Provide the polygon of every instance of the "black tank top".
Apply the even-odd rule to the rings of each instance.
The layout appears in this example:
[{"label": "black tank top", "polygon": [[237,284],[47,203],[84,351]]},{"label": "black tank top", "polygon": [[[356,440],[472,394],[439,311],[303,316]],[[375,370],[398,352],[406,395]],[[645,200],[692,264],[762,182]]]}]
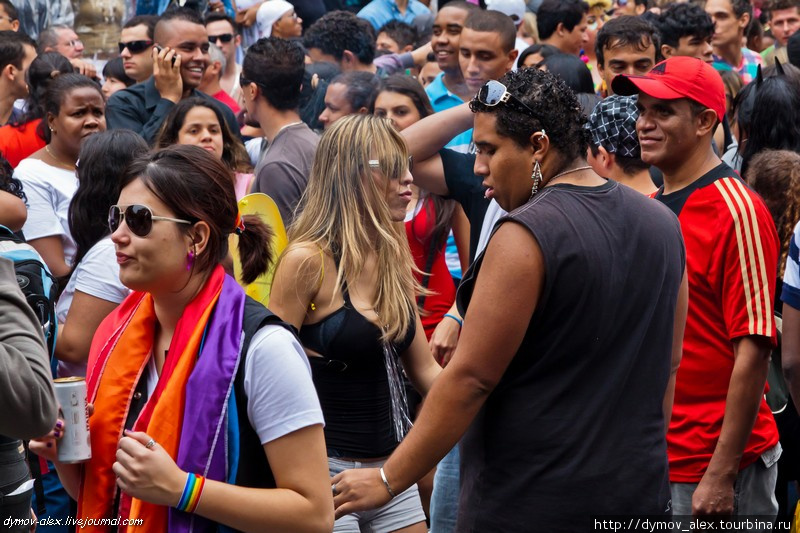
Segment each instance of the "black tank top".
[{"label": "black tank top", "polygon": [[[345,286],[344,293],[344,306],[319,322],[302,326],[299,335],[302,345],[323,357],[309,356],[313,378],[325,420],[325,436],[329,454],[355,458],[374,458],[390,455],[397,445],[392,424],[391,400],[380,328],[357,311],[352,304]],[[398,356],[408,349],[414,337],[416,325],[413,321],[403,340],[392,345]]]},{"label": "black tank top", "polygon": [[[662,515],[669,513],[668,469],[662,403],[670,371],[674,309],[685,261],[681,229],[675,216],[657,202],[613,181],[593,188],[562,184],[546,188],[497,224],[517,223],[528,229],[539,244],[546,270],[542,291],[522,343],[509,366],[461,441],[461,489],[457,530],[465,532],[576,532],[592,530],[592,515]],[[481,272],[483,253],[468,270],[457,294],[461,312],[469,305],[476,278],[490,273]]]}]

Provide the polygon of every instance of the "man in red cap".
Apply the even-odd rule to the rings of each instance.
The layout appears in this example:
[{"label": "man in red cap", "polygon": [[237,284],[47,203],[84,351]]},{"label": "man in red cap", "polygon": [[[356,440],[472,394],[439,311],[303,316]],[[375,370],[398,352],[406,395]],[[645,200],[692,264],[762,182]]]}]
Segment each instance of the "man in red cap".
[{"label": "man in red cap", "polygon": [[692,57],[674,56],[658,64],[646,76],[619,76],[612,81],[615,94],[638,95],[639,116],[637,126],[642,160],[662,170],[665,185],[654,194],[679,217],[685,242],[690,295],[682,358],[677,377],[673,411],[667,435],[673,508],[674,515],[705,514],[775,517],[778,507],[774,495],[780,449],[776,424],[763,396],[771,351],[777,341],[772,300],[775,289],[778,238],[770,213],[761,199],[712,151],[711,140],[715,126],[725,113],[725,94],[722,80],[712,66]]}]

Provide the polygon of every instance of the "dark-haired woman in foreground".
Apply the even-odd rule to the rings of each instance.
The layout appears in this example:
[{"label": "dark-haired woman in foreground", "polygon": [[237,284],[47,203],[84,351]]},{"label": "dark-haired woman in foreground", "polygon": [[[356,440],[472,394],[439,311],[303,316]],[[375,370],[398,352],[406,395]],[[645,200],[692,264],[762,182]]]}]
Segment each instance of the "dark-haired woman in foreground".
[{"label": "dark-haired woman in foreground", "polygon": [[[320,410],[306,358],[292,331],[255,301],[248,299],[237,282],[225,274],[220,263],[227,255],[228,235],[237,230],[245,281],[251,281],[269,267],[268,230],[257,217],[239,216],[228,169],[212,155],[194,146],[176,146],[137,159],[126,172],[118,202],[111,207],[108,218],[122,282],[134,291],[99,327],[92,346],[87,373],[88,397],[95,411],[90,420],[92,459],[81,465],[55,463],[65,487],[78,501],[79,517],[143,519],[137,532],[213,532],[220,523],[240,531],[323,532],[332,528],[332,507]],[[35,451],[56,459],[53,435],[35,444]]]},{"label": "dark-haired woman in foreground", "polygon": [[337,516],[384,504],[432,467],[461,438],[462,474],[457,531],[582,531],[593,528],[590,516],[619,514],[668,515],[670,498],[665,434],[682,339],[686,299],[683,248],[678,220],[668,210],[636,192],[595,175],[584,159],[587,145],[580,109],[572,91],[550,73],[524,68],[485,85],[470,105],[475,114],[476,173],[482,175],[487,191],[509,214],[499,221],[485,251],[479,255],[465,277],[458,294],[459,307],[466,312],[462,334],[454,356],[433,387],[412,431],[379,471],[354,470],[335,476]]}]

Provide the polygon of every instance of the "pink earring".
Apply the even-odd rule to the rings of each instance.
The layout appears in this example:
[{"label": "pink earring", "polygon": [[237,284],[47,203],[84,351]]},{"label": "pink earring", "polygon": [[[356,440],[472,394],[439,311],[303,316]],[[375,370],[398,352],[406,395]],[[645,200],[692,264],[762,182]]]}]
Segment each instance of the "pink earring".
[{"label": "pink earring", "polygon": [[195,258],[195,254],[194,250],[190,250],[187,255],[188,259],[187,258],[187,263],[186,270],[188,271],[192,269],[194,262]]}]

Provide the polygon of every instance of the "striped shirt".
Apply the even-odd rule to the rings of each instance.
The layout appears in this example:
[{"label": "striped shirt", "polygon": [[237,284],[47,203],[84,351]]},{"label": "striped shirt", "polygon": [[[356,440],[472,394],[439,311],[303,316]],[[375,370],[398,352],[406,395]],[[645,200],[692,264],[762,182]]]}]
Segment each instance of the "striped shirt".
[{"label": "striped shirt", "polygon": [[781,298],[784,303],[789,305],[794,308],[800,310],[800,221],[795,227],[790,243],[789,252],[786,261]]},{"label": "striped shirt", "polygon": [[[698,483],[704,474],[719,438],[734,361],[733,340],[746,336],[762,336],[777,342],[773,309],[779,243],[772,218],[762,199],[739,179],[731,168],[723,163],[684,189],[668,195],[658,192],[655,197],[666,204],[679,217],[686,247],[689,290],[689,305],[683,347],[683,356],[677,376],[673,414],[667,437],[671,482]],[[778,434],[772,414],[762,398],[756,422],[743,454],[740,468],[745,468],[778,442]]]}]

